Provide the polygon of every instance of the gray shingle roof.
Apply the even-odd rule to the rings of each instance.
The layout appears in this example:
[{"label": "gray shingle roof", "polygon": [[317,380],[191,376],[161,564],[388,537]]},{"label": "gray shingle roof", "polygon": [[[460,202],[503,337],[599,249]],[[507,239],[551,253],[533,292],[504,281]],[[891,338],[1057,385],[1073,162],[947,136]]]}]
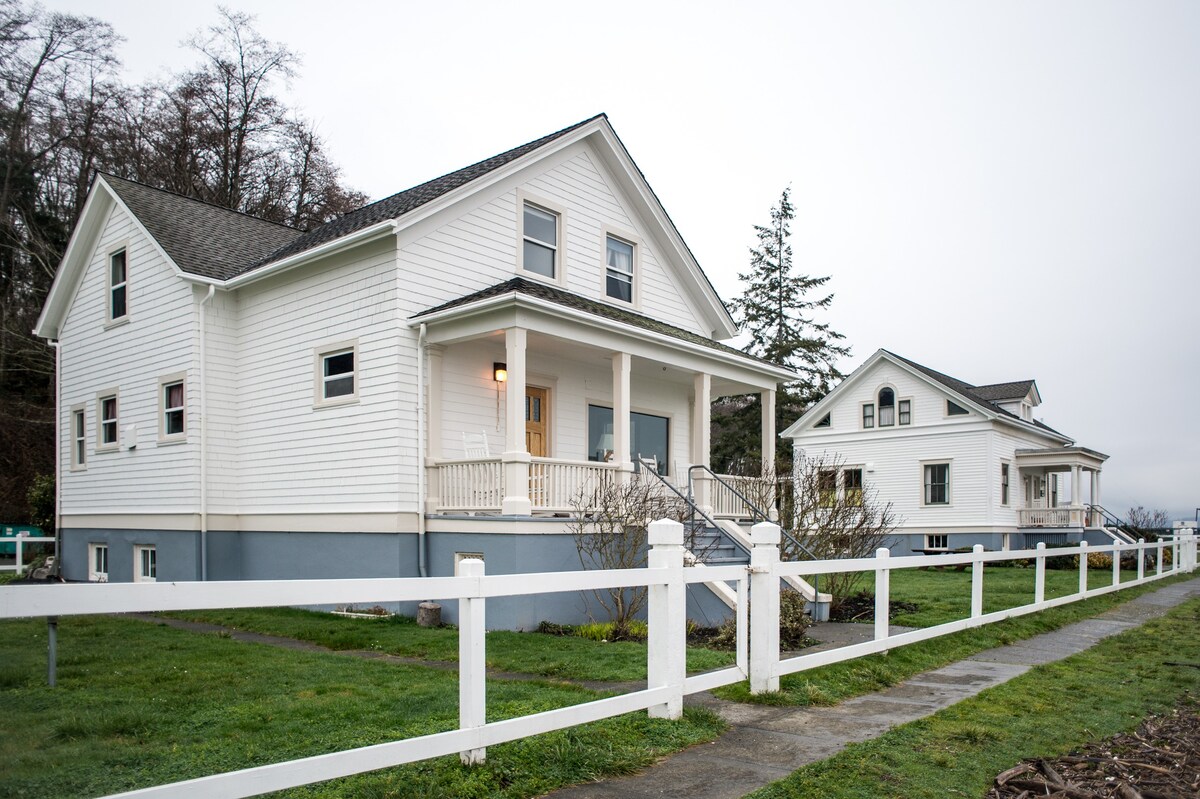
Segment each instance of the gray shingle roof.
[{"label": "gray shingle roof", "polygon": [[541,138],[393,195],[350,212],[337,219],[320,226],[259,259],[243,271],[250,271],[375,224],[399,217],[535,150],[605,115],[600,114]]},{"label": "gray shingle roof", "polygon": [[1034,380],[1023,380],[975,387],[973,391],[976,395],[989,401],[1024,399],[1029,393],[1034,384]]},{"label": "gray shingle roof", "polygon": [[[973,401],[1002,416],[1022,422],[1065,438],[1069,437],[1037,420],[1025,420],[995,404],[994,400],[1012,398],[1016,396],[1024,397],[1033,381],[1020,381],[1009,383],[995,384],[979,387],[949,376],[894,353],[883,350],[893,357],[905,363],[947,388],[969,400]],[[995,391],[1008,392],[1010,386],[1027,385],[1026,392],[1016,395],[1005,393],[1001,396],[995,394]]]},{"label": "gray shingle roof", "polygon": [[438,312],[515,292],[542,299],[567,307],[671,337],[780,368],[787,368],[709,338],[628,310],[584,297],[540,282],[519,277],[511,279],[425,310],[413,316],[414,321]]},{"label": "gray shingle roof", "polygon": [[104,180],[138,219],[180,269],[186,272],[225,281],[239,274],[265,255],[301,237],[301,231],[187,197],[103,173]]}]

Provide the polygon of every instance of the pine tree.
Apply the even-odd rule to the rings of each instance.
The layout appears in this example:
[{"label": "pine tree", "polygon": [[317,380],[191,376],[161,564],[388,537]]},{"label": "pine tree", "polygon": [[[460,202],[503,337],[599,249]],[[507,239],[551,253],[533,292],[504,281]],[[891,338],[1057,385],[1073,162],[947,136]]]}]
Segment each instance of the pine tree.
[{"label": "pine tree", "polygon": [[[833,293],[812,300],[807,295],[812,289],[822,290],[831,277],[812,277],[794,272],[790,225],[795,216],[788,187],[770,213],[769,226],[755,226],[759,246],[751,249],[750,271],[738,275],[745,287],[743,294],[729,305],[743,331],[752,336],[746,351],[799,372],[803,378],[782,388],[776,400],[776,430],[782,430],[831,389],[834,383],[843,377],[835,362],[851,352],[843,343],[844,336],[814,318],[814,313],[828,309],[833,301]],[[712,460],[716,468],[731,471],[756,473],[760,446],[760,403],[757,396],[717,398],[712,407]],[[776,469],[781,474],[790,469],[791,448],[777,448],[780,462]]]},{"label": "pine tree", "polygon": [[790,200],[790,188],[785,188],[777,205],[771,208],[769,226],[755,226],[759,246],[751,249],[750,271],[738,275],[745,286],[742,296],[732,302],[731,307],[744,331],[752,335],[747,351],[758,356],[793,369],[804,375],[804,379],[788,386],[789,390],[807,405],[824,395],[842,375],[836,365],[836,360],[850,354],[849,348],[841,344],[844,336],[813,317],[813,313],[830,307],[834,295],[830,293],[816,299],[809,299],[809,292],[815,289],[822,290],[831,277],[814,277],[794,272],[790,225],[796,214]]}]

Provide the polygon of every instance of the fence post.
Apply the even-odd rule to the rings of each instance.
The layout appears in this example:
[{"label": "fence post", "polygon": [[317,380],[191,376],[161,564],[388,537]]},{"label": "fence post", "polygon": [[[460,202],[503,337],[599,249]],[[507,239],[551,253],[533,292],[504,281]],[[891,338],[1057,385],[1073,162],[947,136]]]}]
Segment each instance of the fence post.
[{"label": "fence post", "polygon": [[779,561],[779,546],[782,534],[778,524],[762,522],[751,527],[750,594],[750,685],[752,694],[778,691],[780,587],[776,567]]},{"label": "fence post", "polygon": [[15,566],[16,570],[15,574],[18,579],[22,577],[23,565],[23,546],[22,537],[19,535],[14,538],[15,546]]},{"label": "fence post", "polygon": [[[459,723],[461,730],[481,727],[486,724],[486,663],[485,640],[485,600],[477,596],[468,596],[459,598]],[[485,574],[484,561],[474,558],[466,558],[459,565],[459,576],[479,578]],[[486,756],[486,748],[474,748],[460,752],[460,760],[465,765],[478,765],[484,763]],[[477,593],[478,583],[474,583],[470,591]]]},{"label": "fence post", "polygon": [[876,555],[875,584],[875,640],[884,640],[890,635],[890,569],[887,568],[890,556],[890,550],[885,547],[877,549]]},{"label": "fence post", "polygon": [[1079,594],[1081,598],[1085,598],[1087,593],[1088,585],[1088,543],[1081,540],[1079,558],[1080,563],[1079,582]]},{"label": "fence post", "polygon": [[650,578],[664,582],[648,586],[648,673],[647,688],[668,687],[672,694],[666,703],[648,707],[648,715],[653,718],[678,719],[682,716],[683,691],[686,674],[686,586],[683,579],[684,553],[683,541],[684,529],[681,523],[668,519],[661,519],[648,524],[648,542],[651,547],[648,557],[648,566],[653,572]]},{"label": "fence post", "polygon": [[983,615],[983,570],[984,564],[980,556],[984,553],[984,548],[983,544],[975,544],[972,549],[973,558],[972,563],[972,579],[971,612],[972,619]]},{"label": "fence post", "polygon": [[1137,579],[1140,583],[1144,578],[1145,538],[1138,538],[1137,563]]},{"label": "fence post", "polygon": [[1045,554],[1046,546],[1045,542],[1038,542],[1036,546],[1037,554],[1035,557],[1035,596],[1034,603],[1039,604],[1043,603],[1045,599],[1045,583],[1046,565]]},{"label": "fence post", "polygon": [[1156,576],[1161,576],[1163,571],[1164,551],[1165,542],[1161,537],[1156,541],[1157,552]]},{"label": "fence post", "polygon": [[1186,554],[1185,559],[1186,570],[1189,572],[1194,572],[1197,566],[1197,542],[1195,534],[1189,531],[1182,534],[1183,545],[1183,549]]},{"label": "fence post", "polygon": [[1120,542],[1114,541],[1112,556],[1113,561],[1112,566],[1112,583],[1115,587],[1120,585],[1120,550],[1121,546]]}]

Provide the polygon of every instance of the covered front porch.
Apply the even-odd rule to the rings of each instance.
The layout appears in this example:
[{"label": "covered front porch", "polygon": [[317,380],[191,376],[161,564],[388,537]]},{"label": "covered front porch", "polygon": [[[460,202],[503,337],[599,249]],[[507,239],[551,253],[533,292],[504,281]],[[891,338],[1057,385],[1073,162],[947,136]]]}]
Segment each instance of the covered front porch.
[{"label": "covered front porch", "polygon": [[[707,472],[692,466],[710,467],[710,407],[713,396],[757,393],[762,399],[761,452],[764,463],[775,462],[775,388],[779,382],[795,378],[791,372],[695,334],[548,288],[534,297],[521,290],[429,311],[412,320],[421,327],[424,389],[424,513],[510,516],[567,515],[585,508],[587,499],[603,482],[660,478],[687,494],[690,474],[695,503],[716,516],[746,517],[745,503]],[[635,479],[635,460],[645,474]],[[733,486],[739,478],[725,477]]]},{"label": "covered front porch", "polygon": [[[1098,529],[1103,526],[1102,514],[1095,509],[1101,505],[1101,468],[1108,456],[1087,448],[1074,446],[1055,448],[1016,450],[1014,457],[1016,470],[1025,505],[1017,510],[1019,528],[1070,528],[1079,530]],[[1070,474],[1070,484],[1063,485],[1059,477],[1064,474]],[[1085,498],[1084,485],[1084,472],[1088,474],[1089,489]],[[1063,497],[1064,490],[1069,490],[1069,497]]]}]

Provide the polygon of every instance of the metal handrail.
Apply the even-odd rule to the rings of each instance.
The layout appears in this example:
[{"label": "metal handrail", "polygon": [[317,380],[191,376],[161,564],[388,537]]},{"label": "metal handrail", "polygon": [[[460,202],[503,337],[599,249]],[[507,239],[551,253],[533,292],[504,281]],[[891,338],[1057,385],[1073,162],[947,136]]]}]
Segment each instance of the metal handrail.
[{"label": "metal handrail", "polygon": [[[678,488],[655,470],[646,468],[639,459],[634,459],[634,474],[646,473],[651,475],[683,501],[691,511],[693,525],[698,514],[709,526],[719,529],[715,521],[694,503],[691,497],[682,493]],[[738,542],[733,542],[749,554],[749,551]]]},{"label": "metal handrail", "polygon": [[[751,512],[754,521],[771,521],[769,515],[757,507],[747,497],[707,466],[700,464],[689,466],[688,473],[688,491],[689,497],[694,497],[693,480],[693,472],[698,469],[705,471],[715,480],[741,500]],[[817,560],[816,555],[809,549],[789,530],[780,525],[780,529],[783,536],[800,551],[807,555],[810,559]]]}]

